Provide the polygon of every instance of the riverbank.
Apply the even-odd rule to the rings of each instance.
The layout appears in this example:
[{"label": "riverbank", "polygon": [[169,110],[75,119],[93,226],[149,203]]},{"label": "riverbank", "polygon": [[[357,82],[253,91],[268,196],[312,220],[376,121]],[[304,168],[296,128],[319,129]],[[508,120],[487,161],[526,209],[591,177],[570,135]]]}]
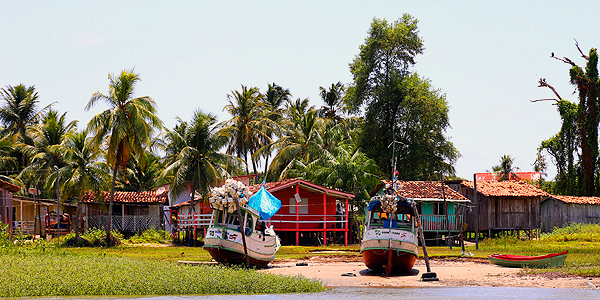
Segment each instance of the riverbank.
[{"label": "riverbank", "polygon": [[310,279],[317,279],[323,282],[328,287],[427,287],[438,286],[455,287],[470,286],[493,287],[530,287],[591,289],[592,285],[600,287],[600,277],[590,278],[549,273],[539,274],[531,274],[517,268],[506,268],[490,264],[487,259],[479,258],[438,258],[431,260],[431,270],[437,274],[439,281],[433,282],[421,282],[421,276],[426,270],[424,259],[419,259],[413,268],[412,274],[408,275],[387,277],[380,274],[372,274],[366,267],[359,256],[327,256],[315,256],[308,259],[294,260],[276,260],[270,264],[270,268],[258,271],[266,273],[285,275],[301,275]]}]

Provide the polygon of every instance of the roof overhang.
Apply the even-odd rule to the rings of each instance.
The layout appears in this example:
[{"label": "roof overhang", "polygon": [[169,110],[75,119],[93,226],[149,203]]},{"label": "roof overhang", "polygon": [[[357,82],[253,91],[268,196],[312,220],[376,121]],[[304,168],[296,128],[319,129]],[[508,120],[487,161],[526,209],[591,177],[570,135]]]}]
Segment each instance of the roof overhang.
[{"label": "roof overhang", "polygon": [[[417,202],[444,202],[444,199],[436,198],[406,198],[409,200]],[[447,202],[468,202],[470,203],[471,201],[467,199],[446,199]]]},{"label": "roof overhang", "polygon": [[300,179],[297,179],[283,185],[274,187],[268,190],[269,192],[273,192],[287,188],[293,186],[297,184],[301,186],[305,189],[313,192],[317,192],[325,194],[328,196],[338,197],[339,198],[354,198],[355,195],[331,189],[326,188]]}]

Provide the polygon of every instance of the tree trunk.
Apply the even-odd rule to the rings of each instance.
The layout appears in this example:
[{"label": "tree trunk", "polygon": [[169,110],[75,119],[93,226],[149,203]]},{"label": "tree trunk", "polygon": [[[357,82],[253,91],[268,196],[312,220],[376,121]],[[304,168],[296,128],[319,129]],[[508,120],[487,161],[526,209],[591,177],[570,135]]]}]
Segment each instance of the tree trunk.
[{"label": "tree trunk", "polygon": [[75,230],[76,237],[76,241],[79,240],[80,235],[79,228],[79,219],[81,208],[81,203],[78,203],[74,220]]},{"label": "tree trunk", "polygon": [[110,197],[109,204],[108,213],[107,211],[108,217],[108,223],[106,229],[106,242],[107,246],[111,246],[111,236],[112,218],[113,204],[115,191],[116,183],[116,179],[118,167],[116,165],[113,170],[113,176],[112,180]]}]

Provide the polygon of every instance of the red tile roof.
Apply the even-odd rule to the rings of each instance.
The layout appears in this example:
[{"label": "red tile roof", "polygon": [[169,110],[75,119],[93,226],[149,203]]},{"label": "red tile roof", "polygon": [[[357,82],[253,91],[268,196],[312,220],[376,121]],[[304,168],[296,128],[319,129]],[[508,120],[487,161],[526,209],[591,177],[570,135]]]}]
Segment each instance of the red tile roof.
[{"label": "red tile roof", "polygon": [[[527,183],[523,181],[508,181],[492,182],[494,181],[482,182],[477,181],[477,191],[485,196],[506,197],[526,197],[549,196],[549,194],[533,185]],[[471,189],[475,188],[472,181],[468,181],[461,184],[464,186]]]},{"label": "red tile roof", "polygon": [[[306,181],[302,179],[286,179],[286,180],[275,182],[269,182],[265,184],[267,190],[272,193],[279,190],[298,184],[304,188],[313,191],[318,192],[337,197],[344,198],[354,198],[354,195],[337,190],[328,188]],[[257,184],[248,187],[252,193],[256,193],[260,188],[263,184]]]},{"label": "red tile roof", "polygon": [[570,204],[583,204],[600,205],[600,197],[588,197],[570,196],[552,195],[551,198]]},{"label": "red tile roof", "polygon": [[[441,183],[437,181],[400,181],[400,186],[399,192],[403,197],[411,199],[443,199],[444,195],[442,194]],[[444,192],[446,199],[451,200],[469,200],[458,192],[454,190],[447,185],[444,185]],[[386,184],[390,184],[392,182],[389,180],[382,181]]]},{"label": "red tile roof", "polygon": [[0,189],[4,189],[14,193],[20,191],[20,187],[12,184],[8,182],[1,180],[0,181]]},{"label": "red tile roof", "polygon": [[[115,192],[114,203],[135,203],[158,204],[168,204],[168,190],[164,190],[163,192],[159,194],[155,191],[137,192]],[[86,203],[107,202],[110,200],[110,192],[106,191],[101,192],[103,196],[94,197],[94,191],[87,191],[82,198],[82,202]]]}]

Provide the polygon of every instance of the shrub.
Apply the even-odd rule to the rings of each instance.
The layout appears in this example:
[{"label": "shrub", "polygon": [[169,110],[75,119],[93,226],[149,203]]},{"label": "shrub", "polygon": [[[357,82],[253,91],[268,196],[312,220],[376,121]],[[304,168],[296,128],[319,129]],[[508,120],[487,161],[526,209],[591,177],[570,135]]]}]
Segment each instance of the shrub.
[{"label": "shrub", "polygon": [[170,234],[162,230],[158,230],[154,228],[151,228],[136,234],[127,240],[127,242],[134,244],[154,243],[158,243],[162,244],[171,242],[171,238]]},{"label": "shrub", "polygon": [[591,224],[571,223],[564,227],[559,228],[555,227],[551,233],[541,234],[541,240],[548,242],[565,242],[572,241],[591,242],[595,242],[600,241],[600,224]]}]

